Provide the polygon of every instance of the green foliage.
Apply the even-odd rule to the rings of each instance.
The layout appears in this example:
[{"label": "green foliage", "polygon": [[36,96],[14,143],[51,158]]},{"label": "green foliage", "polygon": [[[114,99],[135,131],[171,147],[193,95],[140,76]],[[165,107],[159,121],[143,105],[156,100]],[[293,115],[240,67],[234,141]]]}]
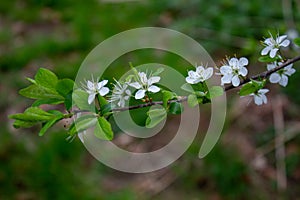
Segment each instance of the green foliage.
[{"label": "green foliage", "polygon": [[112,140],[114,135],[113,130],[112,132],[111,124],[103,117],[99,117],[98,119],[98,123],[96,125],[94,132],[95,136],[100,139],[108,140]]},{"label": "green foliage", "polygon": [[249,95],[253,93],[255,93],[260,89],[262,89],[265,85],[265,80],[263,81],[259,81],[251,80],[251,81],[244,85],[242,87],[239,92],[240,97],[241,96],[245,96]]},{"label": "green foliage", "polygon": [[224,89],[222,87],[218,86],[211,86],[213,87],[209,88],[208,98],[212,99],[219,96],[222,96],[224,92]]},{"label": "green foliage", "polygon": [[177,115],[177,114],[181,114],[184,110],[184,108],[182,104],[177,102],[172,102],[171,104],[170,102],[169,111],[168,109],[169,113]]},{"label": "green foliage", "polygon": [[165,90],[162,91],[163,95],[163,104],[164,108],[167,108],[168,104],[168,101],[176,97],[176,95],[172,92]]},{"label": "green foliage", "polygon": [[295,42],[293,43],[300,47],[300,38],[295,38],[293,42]]},{"label": "green foliage", "polygon": [[147,113],[148,116],[146,120],[146,127],[148,128],[152,128],[159,124],[161,122],[167,117],[167,113],[165,109],[163,108],[159,109],[150,109]]},{"label": "green foliage", "polygon": [[198,105],[198,99],[196,95],[194,94],[190,94],[188,97],[188,101],[187,101],[189,106],[192,107],[196,107],[194,106]]}]

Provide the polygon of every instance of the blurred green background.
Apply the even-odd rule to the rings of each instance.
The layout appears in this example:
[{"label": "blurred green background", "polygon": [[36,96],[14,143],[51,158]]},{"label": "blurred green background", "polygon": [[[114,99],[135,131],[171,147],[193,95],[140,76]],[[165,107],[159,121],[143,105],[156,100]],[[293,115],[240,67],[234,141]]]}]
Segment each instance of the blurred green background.
[{"label": "blurred green background", "polygon": [[[249,69],[252,74],[265,70],[265,65],[256,62],[262,47],[259,41],[268,36],[268,31],[281,34],[288,33],[290,38],[297,34],[300,27],[296,22],[300,20],[300,2],[295,0],[255,0],[249,1],[227,0],[145,0],[113,3],[89,0],[10,0],[0,2],[0,88],[1,92],[0,107],[1,111],[0,120],[1,125],[0,142],[0,199],[153,199],[273,199],[278,197],[282,199],[300,199],[300,137],[296,134],[300,133],[300,92],[299,87],[300,75],[299,71],[291,77],[289,86],[283,89],[274,85],[267,85],[273,91],[268,95],[269,99],[280,97],[283,104],[286,131],[296,127],[294,134],[286,143],[286,154],[284,158],[286,167],[287,188],[281,191],[277,190],[276,165],[276,157],[273,149],[259,157],[261,151],[268,145],[272,147],[276,129],[273,124],[274,101],[263,107],[255,106],[247,100],[239,98],[235,91],[229,93],[227,119],[222,137],[212,152],[204,160],[199,160],[197,156],[201,141],[201,136],[191,146],[181,159],[168,168],[157,172],[142,175],[122,173],[109,169],[91,156],[77,138],[71,144],[65,140],[67,136],[62,123],[43,137],[37,137],[37,128],[16,130],[12,126],[12,121],[7,119],[7,115],[22,111],[32,102],[18,95],[17,91],[27,85],[25,77],[32,77],[39,67],[46,67],[57,73],[60,78],[67,77],[74,79],[82,61],[89,52],[102,41],[119,32],[138,27],[151,26],[165,27],[179,31],[199,41],[218,63],[227,55],[246,56],[251,62]],[[122,57],[112,64],[111,71],[117,77],[130,68],[127,63],[140,64],[150,62],[161,63],[178,68],[185,64],[182,59],[170,53],[158,54],[154,51],[146,50],[131,53]],[[293,48],[283,53],[289,57],[299,54],[299,49]],[[209,116],[200,123],[204,127],[208,125]],[[204,106],[203,114],[209,113]],[[299,70],[299,64],[295,64],[295,68]],[[171,116],[170,123],[175,120]]]}]

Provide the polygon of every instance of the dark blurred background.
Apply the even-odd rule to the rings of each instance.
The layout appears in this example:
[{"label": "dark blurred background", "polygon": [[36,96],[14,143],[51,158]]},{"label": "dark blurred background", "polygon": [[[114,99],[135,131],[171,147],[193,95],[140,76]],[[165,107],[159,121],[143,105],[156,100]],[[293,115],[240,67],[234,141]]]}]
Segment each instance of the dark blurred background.
[{"label": "dark blurred background", "polygon": [[[92,157],[77,138],[71,144],[65,140],[67,136],[62,123],[56,126],[43,137],[37,136],[38,128],[17,130],[12,127],[12,121],[7,119],[7,115],[22,111],[33,102],[22,97],[16,92],[27,85],[25,77],[32,77],[40,66],[53,70],[61,78],[66,77],[74,79],[82,61],[89,52],[102,41],[119,32],[138,27],[151,26],[165,27],[179,31],[197,40],[210,53],[217,64],[226,56],[246,56],[250,61],[249,71],[253,74],[266,69],[263,63],[256,62],[262,47],[259,41],[269,36],[268,32],[286,34],[291,38],[297,36],[300,26],[297,22],[300,18],[300,0],[255,0],[249,1],[227,0],[145,0],[116,3],[88,0],[5,0],[0,2],[0,87],[1,93],[0,106],[1,110],[0,119],[1,126],[0,139],[0,199],[131,199],[289,199],[300,199],[300,95],[299,85],[300,73],[296,73],[289,79],[290,83],[285,89],[275,85],[268,85],[272,92],[268,93],[269,103],[260,107],[256,106],[246,98],[240,98],[235,91],[228,92],[228,110],[226,124],[221,138],[216,146],[208,156],[201,160],[197,156],[201,142],[201,134],[182,157],[170,167],[151,173],[138,175],[118,172],[105,166]],[[184,63],[178,56],[168,53],[158,54],[154,51],[146,50],[131,53],[122,57],[112,64],[111,71],[117,77],[130,68],[127,63],[132,62],[136,64],[151,62],[161,63],[178,68]],[[201,111],[200,133],[208,124],[209,105]],[[299,49],[291,48],[283,52],[288,58],[299,54]],[[278,123],[284,124],[284,141],[278,141],[276,135],[281,132]],[[278,142],[285,147],[285,152],[274,145]],[[168,125],[176,122],[176,117],[170,117]],[[297,62],[294,67],[299,71]]]}]

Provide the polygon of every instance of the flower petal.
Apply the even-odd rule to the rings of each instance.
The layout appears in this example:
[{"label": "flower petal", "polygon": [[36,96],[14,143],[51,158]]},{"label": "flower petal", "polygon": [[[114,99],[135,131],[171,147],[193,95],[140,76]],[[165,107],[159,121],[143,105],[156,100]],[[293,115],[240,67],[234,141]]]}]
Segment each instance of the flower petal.
[{"label": "flower petal", "polygon": [[142,85],[141,84],[137,82],[132,82],[134,83],[131,83],[128,85],[137,89],[143,88],[142,87]]},{"label": "flower petal", "polygon": [[223,85],[231,82],[232,78],[232,74],[226,74],[228,75],[224,75],[221,79],[221,85]]},{"label": "flower petal", "polygon": [[97,89],[99,90],[108,83],[108,80],[104,80],[100,82],[97,84]]},{"label": "flower petal", "polygon": [[[276,43],[280,44],[281,42],[287,38],[287,35],[283,35],[276,38]],[[288,41],[288,40],[287,39],[287,41]]]},{"label": "flower petal", "polygon": [[266,47],[261,51],[261,55],[267,55],[271,49],[268,45],[267,47]]},{"label": "flower petal", "polygon": [[238,76],[239,75],[235,75],[234,77],[233,75],[232,81],[232,85],[235,87],[239,86],[240,82],[240,80]]},{"label": "flower petal", "polygon": [[189,76],[187,77],[186,78],[186,82],[190,84],[195,84],[196,83],[196,79],[193,78]]},{"label": "flower petal", "polygon": [[267,70],[270,70],[275,68],[277,66],[274,64],[267,64]]},{"label": "flower petal", "polygon": [[160,77],[158,76],[154,76],[148,79],[148,84],[149,86],[160,81]]},{"label": "flower petal", "polygon": [[282,74],[281,79],[279,82],[280,85],[284,87],[286,87],[288,83],[288,77],[286,75]]},{"label": "flower petal", "polygon": [[240,67],[241,66],[249,65],[248,64],[248,59],[244,57],[241,57],[239,60]]},{"label": "flower petal", "polygon": [[275,57],[277,52],[279,49],[278,48],[274,48],[272,49],[271,49],[270,53],[270,57],[273,58]]},{"label": "flower petal", "polygon": [[255,104],[260,105],[262,105],[263,101],[261,97],[257,95],[256,96],[255,94],[254,99]]},{"label": "flower petal", "polygon": [[90,90],[95,90],[93,82],[92,82],[88,80],[87,83],[87,88]]},{"label": "flower petal", "polygon": [[204,73],[204,79],[207,80],[213,75],[213,69],[214,68],[210,67],[206,69]]},{"label": "flower petal", "polygon": [[90,104],[94,101],[96,93],[91,93],[88,97],[88,104]]},{"label": "flower petal", "polygon": [[279,45],[285,47],[289,46],[290,42],[289,40],[285,40]]},{"label": "flower petal", "polygon": [[104,96],[109,93],[109,88],[105,87],[103,87],[99,90],[99,94],[102,96]]},{"label": "flower petal", "polygon": [[281,77],[278,73],[274,72],[276,73],[272,73],[270,76],[269,81],[272,83],[278,83],[280,81]]},{"label": "flower petal", "polygon": [[239,71],[239,74],[243,76],[246,76],[248,72],[247,68],[245,67],[241,67]]},{"label": "flower petal", "polygon": [[149,87],[148,90],[149,91],[155,93],[161,90],[160,89],[160,88],[154,85],[153,85]]},{"label": "flower petal", "polygon": [[232,72],[232,68],[229,66],[223,65],[225,66],[220,67],[220,73],[224,75],[229,74],[233,73]]},{"label": "flower petal", "polygon": [[142,99],[145,95],[146,90],[138,90],[135,95],[135,99]]}]

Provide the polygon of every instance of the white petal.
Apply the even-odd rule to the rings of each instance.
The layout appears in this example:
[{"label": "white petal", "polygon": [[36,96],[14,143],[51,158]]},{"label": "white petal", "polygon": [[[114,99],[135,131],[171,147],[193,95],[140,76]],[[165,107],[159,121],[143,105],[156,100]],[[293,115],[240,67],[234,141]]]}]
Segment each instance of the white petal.
[{"label": "white petal", "polygon": [[273,58],[275,57],[277,52],[279,49],[278,48],[274,48],[272,49],[271,49],[270,53],[270,57]]},{"label": "white petal", "polygon": [[125,90],[125,94],[129,96],[131,95],[131,91],[129,90]]},{"label": "white petal", "polygon": [[124,107],[125,105],[125,100],[121,98],[119,102],[118,103],[119,108],[120,107]]},{"label": "white petal", "polygon": [[263,101],[261,97],[256,95],[255,94],[254,99],[255,104],[260,105],[262,105]]},{"label": "white petal", "polygon": [[141,99],[145,96],[145,92],[147,91],[143,90],[138,90],[135,95],[135,99]]},{"label": "white petal", "polygon": [[206,69],[204,73],[204,79],[207,80],[213,75],[213,69],[214,68],[210,67]]},{"label": "white petal", "polygon": [[293,67],[292,69],[292,64],[284,68],[285,71],[284,74],[290,76],[296,72],[296,71]]},{"label": "white petal", "polygon": [[287,35],[283,35],[276,38],[276,43],[280,44],[283,40],[287,38]]},{"label": "white petal", "polygon": [[149,91],[155,93],[161,90],[160,89],[160,88],[154,85],[153,85],[149,87],[148,90]]},{"label": "white petal", "polygon": [[104,80],[100,82],[97,84],[97,88],[99,91],[101,87],[102,88],[104,86],[108,83],[108,80]]},{"label": "white petal", "polygon": [[105,87],[103,87],[99,90],[99,94],[102,96],[105,96],[108,92],[109,94],[109,88]]},{"label": "white petal", "polygon": [[239,73],[240,75],[245,76],[247,75],[248,71],[246,67],[241,67]]},{"label": "white petal", "polygon": [[135,88],[138,89],[142,88],[142,85],[141,84],[137,82],[134,82],[129,84],[130,86]]},{"label": "white petal", "polygon": [[269,90],[269,89],[261,89],[257,92],[261,94],[265,94],[270,91]]},{"label": "white petal", "polygon": [[204,72],[202,71],[205,71],[204,67],[202,66],[198,66],[196,69],[196,73],[200,74]]},{"label": "white petal", "polygon": [[95,90],[94,87],[94,86],[93,82],[92,82],[88,80],[87,83],[87,88],[90,90]]},{"label": "white petal", "polygon": [[233,86],[237,87],[238,85],[239,87],[240,81],[240,80],[238,76],[236,75],[232,78],[232,82]]},{"label": "white petal", "polygon": [[274,72],[276,73],[272,73],[269,79],[271,83],[278,83],[280,81],[281,77],[278,73]]},{"label": "white petal", "polygon": [[88,97],[88,104],[90,104],[94,101],[96,93],[91,93]]},{"label": "white petal", "polygon": [[273,45],[273,43],[274,39],[272,38],[268,38],[266,39],[265,39],[264,43],[268,45],[269,46]]},{"label": "white petal", "polygon": [[261,51],[261,55],[267,55],[268,53],[271,49],[268,45],[267,47],[266,47]]},{"label": "white petal", "polygon": [[286,87],[288,83],[288,77],[287,76],[283,74],[281,77],[281,80],[279,82],[280,85],[284,87]]},{"label": "white petal", "polygon": [[224,75],[229,74],[233,73],[232,72],[232,68],[229,66],[223,65],[225,66],[220,67],[220,73]]},{"label": "white petal", "polygon": [[262,102],[266,104],[267,104],[267,99],[266,95],[261,95]]},{"label": "white petal", "polygon": [[232,74],[227,74],[229,75],[224,75],[221,79],[221,85],[223,85],[231,82],[232,78]]},{"label": "white petal", "polygon": [[146,73],[142,72],[139,72],[138,74],[142,83],[145,84],[147,83],[147,77]]},{"label": "white petal", "polygon": [[248,59],[244,57],[241,57],[239,60],[240,67],[241,66],[249,65],[248,64]]},{"label": "white petal", "polygon": [[148,79],[148,85],[151,85],[160,81],[160,77],[158,76],[154,76]]},{"label": "white petal", "polygon": [[186,82],[190,84],[195,84],[196,83],[196,79],[190,77],[186,77]]},{"label": "white petal", "polygon": [[267,70],[270,70],[275,68],[277,66],[274,64],[267,64]]},{"label": "white petal", "polygon": [[290,42],[289,40],[285,40],[279,45],[285,47],[289,46]]}]

